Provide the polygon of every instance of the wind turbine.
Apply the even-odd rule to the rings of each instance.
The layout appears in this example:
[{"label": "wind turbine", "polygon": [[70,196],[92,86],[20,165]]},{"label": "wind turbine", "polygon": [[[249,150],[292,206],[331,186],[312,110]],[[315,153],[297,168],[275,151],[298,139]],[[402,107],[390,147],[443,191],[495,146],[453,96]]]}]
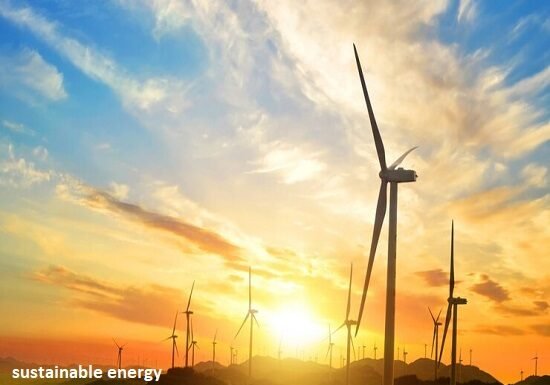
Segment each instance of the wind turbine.
[{"label": "wind turbine", "polygon": [[251,378],[252,368],[252,360],[253,338],[253,326],[255,321],[259,328],[259,325],[255,315],[258,311],[252,308],[251,282],[251,269],[249,266],[249,308],[247,313],[240,327],[235,336],[236,338],[250,316],[250,329],[249,352],[249,378]]},{"label": "wind turbine", "polygon": [[190,318],[193,313],[194,312],[190,310],[191,299],[194,287],[195,282],[194,280],[192,286],[188,300],[188,303],[185,311],[181,313],[186,314],[186,336],[185,363],[185,367],[188,367],[188,358],[189,346],[190,340],[189,342],[190,330]]},{"label": "wind turbine", "polygon": [[408,353],[406,350],[406,347],[404,347],[403,350],[403,356],[404,362],[406,365],[407,361],[407,357]]},{"label": "wind turbine", "polygon": [[172,339],[172,370],[174,367],[174,359],[175,351],[179,357],[178,347],[177,349],[176,339],[179,337],[175,334],[175,333],[178,311],[176,311],[176,313],[174,321],[173,330],[171,336],[167,337],[164,341],[171,339]]},{"label": "wind turbine", "polygon": [[469,352],[469,366],[472,366],[472,350],[470,347]]},{"label": "wind turbine", "polygon": [[365,359],[365,353],[366,345],[362,345],[362,358]]},{"label": "wind turbine", "polygon": [[537,376],[538,374],[538,370],[537,372],[538,366],[538,362],[539,356],[538,358],[538,353],[536,353],[535,357],[532,358],[532,360],[535,360],[535,374],[533,375]]},{"label": "wind turbine", "polygon": [[117,364],[119,371],[121,368],[121,363],[122,351],[124,347],[126,344],[119,346],[115,339],[113,337],[113,340],[118,349],[118,353]]},{"label": "wind turbine", "polygon": [[192,351],[192,361],[191,366],[194,367],[195,357],[195,348],[199,350],[201,349],[198,346],[197,342],[194,338],[193,331],[193,325],[192,318],[190,324],[191,343],[188,349]]},{"label": "wind turbine", "polygon": [[214,371],[215,358],[216,352],[216,347],[217,341],[216,343],[217,331],[218,331],[216,328],[216,330],[212,344],[213,348],[213,354],[212,367],[212,371]]},{"label": "wind turbine", "polygon": [[444,348],[446,336],[451,318],[453,319],[452,343],[451,352],[451,374],[450,385],[456,385],[456,358],[457,336],[457,323],[458,317],[457,313],[458,309],[458,305],[463,305],[467,304],[467,299],[459,297],[453,297],[455,280],[454,277],[454,222],[453,220],[451,231],[451,257],[450,270],[449,293],[447,310],[440,354],[439,359],[440,364]]},{"label": "wind turbine", "polygon": [[357,322],[356,333],[358,332],[362,316],[377,246],[386,211],[387,201],[387,186],[390,182],[390,200],[387,281],[384,352],[384,385],[393,385],[394,373],[395,304],[396,282],[396,250],[397,228],[397,209],[398,183],[416,182],[417,176],[415,170],[406,170],[402,168],[395,169],[416,146],[407,151],[388,167],[386,163],[384,145],[376,122],[356,48],[354,44],[354,53],[372,130],[379,162],[381,170],[379,174],[381,180],[372,239],[367,270],[362,298]]},{"label": "wind turbine", "polygon": [[333,348],[335,344],[332,341],[332,336],[330,324],[329,325],[329,334],[328,339],[329,337],[328,344],[328,349],[326,355],[326,357],[329,357],[329,368],[332,369],[332,358]]},{"label": "wind turbine", "polygon": [[346,357],[346,384],[349,384],[349,379],[350,357],[350,348],[353,347],[354,357],[355,355],[355,349],[353,345],[353,340],[351,332],[351,326],[357,324],[357,321],[349,319],[350,312],[351,308],[351,292],[352,282],[353,268],[353,264],[351,264],[347,303],[346,314],[345,319],[341,326],[336,329],[334,333],[335,333],[343,327],[345,326],[347,330],[347,343],[346,350],[347,348]]},{"label": "wind turbine", "polygon": [[234,362],[234,348],[231,344],[230,349],[230,364],[231,366]]},{"label": "wind turbine", "polygon": [[374,360],[378,359],[376,358],[377,356],[377,349],[378,349],[376,345],[376,343],[374,343]]},{"label": "wind turbine", "polygon": [[463,362],[461,354],[461,349],[460,347],[459,354],[459,361],[458,374],[458,378],[457,382],[459,383],[461,382],[462,366],[462,362]]},{"label": "wind turbine", "polygon": [[520,381],[523,381],[523,373],[524,373],[522,369],[520,372]]},{"label": "wind turbine", "polygon": [[[439,330],[439,326],[443,325],[439,320],[441,313],[441,309],[436,318],[433,314],[428,306],[428,309],[434,325],[432,341],[432,346],[431,353],[430,357],[432,357],[435,350],[434,367],[434,381],[438,380],[437,379],[438,363],[438,350]],[[435,341],[435,346],[434,344]]]}]

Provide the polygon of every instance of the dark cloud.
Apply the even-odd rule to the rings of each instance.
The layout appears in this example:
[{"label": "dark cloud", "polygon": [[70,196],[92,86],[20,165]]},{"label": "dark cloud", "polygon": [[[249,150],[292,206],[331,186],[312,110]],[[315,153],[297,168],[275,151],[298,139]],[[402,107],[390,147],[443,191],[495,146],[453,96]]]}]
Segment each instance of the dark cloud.
[{"label": "dark cloud", "polygon": [[118,286],[95,279],[86,275],[74,272],[60,266],[52,266],[33,274],[32,278],[39,281],[68,289],[77,295],[71,300],[71,304],[121,319],[132,322],[169,327],[178,306],[177,301],[183,298],[182,293],[178,290],[169,287],[157,285],[145,285],[141,287],[129,286]]},{"label": "dark cloud", "polygon": [[138,205],[120,201],[108,193],[94,189],[88,195],[86,201],[89,206],[96,208],[104,209],[121,215],[128,219],[136,221],[148,227],[158,230],[164,231],[185,239],[203,251],[219,255],[230,261],[237,261],[241,260],[241,249],[220,235],[212,231],[188,223],[180,219],[146,210]]},{"label": "dark cloud", "polygon": [[502,313],[518,316],[536,316],[540,315],[540,311],[533,309],[523,307],[508,305],[500,304],[495,308]]},{"label": "dark cloud", "polygon": [[547,301],[535,301],[533,302],[536,308],[542,312],[546,311],[550,306]]},{"label": "dark cloud", "polygon": [[532,325],[532,329],[538,334],[546,337],[550,337],[550,324],[535,324],[537,325]]},{"label": "dark cloud", "polygon": [[448,274],[441,269],[432,270],[416,272],[415,274],[423,278],[426,283],[430,286],[444,286],[449,284],[449,278]]},{"label": "dark cloud", "polygon": [[505,289],[498,283],[490,279],[487,275],[482,275],[483,282],[472,285],[471,290],[492,300],[499,303],[506,301],[510,299],[508,291]]},{"label": "dark cloud", "polygon": [[474,330],[477,332],[484,334],[492,334],[502,336],[508,336],[512,335],[516,336],[525,334],[525,331],[516,327],[500,325],[494,326],[482,326]]}]

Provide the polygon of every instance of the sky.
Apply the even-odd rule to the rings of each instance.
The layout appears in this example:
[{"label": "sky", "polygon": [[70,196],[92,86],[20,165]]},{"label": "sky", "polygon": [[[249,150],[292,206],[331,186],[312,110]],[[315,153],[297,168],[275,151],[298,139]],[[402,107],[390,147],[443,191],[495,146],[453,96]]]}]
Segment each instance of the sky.
[{"label": "sky", "polygon": [[[325,359],[329,323],[335,329],[344,319],[350,266],[353,262],[352,317],[357,314],[367,262],[379,184],[379,167],[353,55],[353,42],[357,46],[389,163],[412,146],[418,146],[402,164],[418,173],[418,181],[400,186],[398,215],[396,344],[409,352],[408,361],[424,356],[424,347],[433,337],[428,307],[437,312],[447,306],[451,219],[455,221],[456,294],[469,300],[459,309],[459,344],[464,356],[472,348],[473,363],[505,382],[519,381],[519,371],[534,372],[532,357],[539,354],[539,373],[548,373],[550,326],[550,219],[549,158],[550,8],[546,2],[410,1],[178,1],[174,0],[36,1],[0,1],[0,308],[0,355],[44,363],[115,362],[117,352],[111,339],[129,343],[124,353],[129,361],[168,366],[171,352],[168,340],[175,312],[184,310],[193,280],[194,331],[201,347],[198,360],[209,360],[212,337],[218,329],[217,358],[227,364],[231,345],[239,348],[239,362],[248,354],[246,334],[233,338],[247,311],[248,267],[252,267],[253,300],[260,326],[254,353],[276,355],[280,343],[283,356]],[[369,357],[376,342],[380,358],[383,344],[387,237],[387,218],[379,245],[361,329],[355,344],[366,345]],[[335,353],[344,348],[344,333],[335,336]],[[448,348],[442,362],[450,362]]]}]

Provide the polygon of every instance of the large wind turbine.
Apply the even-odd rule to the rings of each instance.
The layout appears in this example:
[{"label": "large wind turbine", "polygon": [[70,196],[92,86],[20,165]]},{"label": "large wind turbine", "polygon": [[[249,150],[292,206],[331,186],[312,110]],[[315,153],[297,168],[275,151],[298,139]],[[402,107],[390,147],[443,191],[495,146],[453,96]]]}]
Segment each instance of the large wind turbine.
[{"label": "large wind turbine", "polygon": [[455,280],[454,277],[454,221],[452,221],[451,236],[451,253],[449,291],[448,304],[445,322],[444,332],[442,338],[442,343],[439,358],[439,362],[441,362],[441,358],[444,350],[446,336],[451,318],[453,319],[452,341],[451,352],[451,378],[450,385],[456,385],[456,358],[457,336],[457,323],[458,315],[457,317],[458,305],[462,305],[467,304],[467,299],[459,297],[453,297]]},{"label": "large wind turbine", "polygon": [[119,371],[121,368],[121,358],[123,349],[126,344],[119,346],[115,339],[113,337],[113,340],[118,349],[118,353],[117,364]]},{"label": "large wind turbine", "polygon": [[[434,325],[432,343],[431,353],[430,357],[434,357],[433,356],[435,350],[434,367],[434,381],[438,380],[437,379],[438,363],[438,349],[439,331],[439,326],[443,325],[439,320],[441,313],[441,309],[436,318],[433,314],[428,306],[428,309]],[[435,346],[434,344],[435,341]]]},{"label": "large wind turbine", "polygon": [[332,369],[332,356],[334,344],[334,342],[332,342],[332,334],[330,324],[329,325],[328,348],[326,356],[330,357],[329,358],[329,368]]},{"label": "large wind turbine", "polygon": [[390,183],[390,201],[387,278],[385,328],[384,355],[384,385],[393,385],[394,373],[394,354],[395,316],[396,270],[397,209],[398,183],[416,182],[417,176],[415,170],[406,170],[402,168],[395,169],[416,146],[407,151],[388,167],[386,163],[384,145],[375,118],[356,48],[354,44],[354,50],[356,62],[367,108],[381,170],[379,174],[381,181],[376,212],[368,264],[363,293],[357,322],[356,335],[359,330],[377,246],[386,211],[387,201],[387,184]]},{"label": "large wind turbine", "polygon": [[236,338],[250,316],[250,329],[249,352],[249,378],[251,378],[252,367],[253,335],[253,326],[255,321],[259,328],[259,325],[255,315],[258,311],[252,308],[251,282],[251,269],[249,266],[249,308],[247,313],[240,327],[235,336]]},{"label": "large wind turbine", "polygon": [[190,340],[189,342],[190,330],[190,318],[194,311],[190,310],[191,299],[194,287],[195,281],[193,281],[192,287],[189,295],[188,302],[185,312],[181,312],[186,315],[186,339],[185,360],[185,367],[188,367],[188,356],[189,348]]},{"label": "large wind turbine", "polygon": [[350,355],[351,351],[350,350],[353,346],[354,356],[355,354],[355,349],[353,345],[353,340],[351,330],[351,326],[357,324],[357,321],[349,319],[350,312],[351,308],[351,291],[352,283],[353,265],[351,263],[350,274],[347,303],[346,314],[345,319],[341,326],[336,329],[334,333],[335,333],[343,327],[345,326],[347,330],[346,361],[346,385],[349,384]]},{"label": "large wind turbine", "polygon": [[534,375],[537,376],[538,376],[538,362],[539,356],[538,358],[538,353],[536,353],[535,357],[534,357],[531,359],[535,361],[535,370]]},{"label": "large wind turbine", "polygon": [[192,351],[192,353],[191,366],[194,367],[195,357],[195,348],[200,350],[200,348],[198,346],[197,342],[194,338],[193,331],[193,323],[191,318],[190,326],[191,342],[189,348],[187,349]]},{"label": "large wind turbine", "polygon": [[172,370],[174,367],[174,357],[176,352],[179,357],[179,353],[177,347],[176,340],[178,337],[175,333],[178,311],[176,311],[176,313],[174,321],[173,330],[171,336],[167,337],[164,341],[171,339],[172,339]]}]

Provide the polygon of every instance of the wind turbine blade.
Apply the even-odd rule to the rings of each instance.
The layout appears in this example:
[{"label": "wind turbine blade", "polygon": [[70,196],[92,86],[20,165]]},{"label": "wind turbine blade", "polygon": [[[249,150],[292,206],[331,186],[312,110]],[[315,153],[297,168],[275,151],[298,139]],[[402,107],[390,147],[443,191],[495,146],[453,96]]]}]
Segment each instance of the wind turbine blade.
[{"label": "wind turbine blade", "polygon": [[451,318],[451,316],[452,306],[450,302],[448,305],[445,322],[444,331],[442,336],[440,352],[438,366],[441,362],[441,360],[444,349],[446,337]]},{"label": "wind turbine blade", "polygon": [[245,318],[234,338],[236,338],[239,334],[241,330],[245,324],[248,319],[249,315],[250,317],[250,312],[249,314],[248,312]]},{"label": "wind turbine blade", "polygon": [[163,342],[167,340],[172,339],[172,336],[170,336],[165,339],[161,340],[161,342]]},{"label": "wind turbine blade", "polygon": [[362,318],[366,298],[371,275],[378,242],[385,215],[387,202],[387,182],[382,179],[378,199],[375,217],[375,223],[374,223],[372,240],[370,249],[368,265],[360,307],[356,329],[355,335],[357,335]]},{"label": "wind turbine blade", "polygon": [[360,62],[356,48],[354,43],[354,50],[356,62],[361,82],[363,92],[368,111],[370,121],[378,157],[381,169],[381,171],[385,171],[387,169],[385,157],[385,152],[384,147],[380,133],[377,125],[372,107],[368,93]]},{"label": "wind turbine blade", "polygon": [[331,333],[334,334],[340,330],[340,329],[346,325],[346,322],[345,322],[339,326],[336,330],[333,330],[335,331]]},{"label": "wind turbine blade", "polygon": [[177,310],[176,313],[174,321],[173,330],[172,335],[174,335],[175,331],[177,318],[178,312]]},{"label": "wind turbine blade", "polygon": [[191,300],[194,287],[195,282],[194,280],[192,286],[188,300],[188,302],[186,310],[188,313],[190,306]]},{"label": "wind turbine blade", "polygon": [[175,338],[173,343],[176,351],[177,356],[179,357],[179,353],[177,345]]},{"label": "wind turbine blade", "polygon": [[190,327],[191,341],[195,340],[194,339],[193,324],[193,318],[191,318],[190,321]]},{"label": "wind turbine blade", "polygon": [[253,314],[252,313],[252,318],[255,322],[258,328],[260,327],[260,326],[257,320],[255,315]]},{"label": "wind turbine blade", "polygon": [[455,282],[454,275],[454,220],[452,221],[451,238],[451,247],[450,278],[449,287],[450,289],[449,294],[449,298],[452,298],[453,296]]},{"label": "wind turbine blade", "polygon": [[356,353],[353,340],[353,337],[350,336],[350,341],[352,346],[354,361],[356,360]]},{"label": "wind turbine blade", "polygon": [[331,349],[331,347],[330,342],[329,344],[325,358],[325,360],[327,359]]},{"label": "wind turbine blade", "polygon": [[441,308],[440,310],[437,317],[435,321],[437,322],[439,320],[442,310]]},{"label": "wind turbine blade", "polygon": [[352,280],[353,268],[353,264],[351,264],[350,272],[350,276],[349,285],[347,302],[346,317],[346,321],[349,320],[349,315],[351,308],[351,296]]},{"label": "wind turbine blade", "polygon": [[252,308],[252,304],[251,289],[251,267],[249,267],[249,310],[253,309]]},{"label": "wind turbine blade", "polygon": [[215,343],[216,341],[218,329],[216,329],[216,330],[213,342]]},{"label": "wind turbine blade", "polygon": [[429,312],[434,323],[436,322],[436,320],[432,312],[431,313],[431,309],[428,307]]},{"label": "wind turbine blade", "polygon": [[388,169],[392,170],[396,168],[405,158],[409,153],[418,148],[418,146],[414,146],[403,154],[388,167]]},{"label": "wind turbine blade", "polygon": [[114,338],[113,339],[113,340],[115,344],[119,349],[120,347]]},{"label": "wind turbine blade", "polygon": [[332,341],[331,337],[332,339],[331,327],[329,323],[329,345],[330,345]]}]

